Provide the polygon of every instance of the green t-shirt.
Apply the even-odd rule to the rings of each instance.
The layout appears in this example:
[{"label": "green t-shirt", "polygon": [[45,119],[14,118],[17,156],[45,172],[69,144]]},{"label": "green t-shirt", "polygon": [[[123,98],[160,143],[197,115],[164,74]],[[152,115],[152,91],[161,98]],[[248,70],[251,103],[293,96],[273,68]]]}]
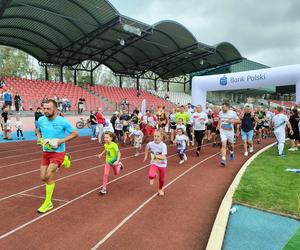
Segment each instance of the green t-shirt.
[{"label": "green t-shirt", "polygon": [[182,113],[178,112],[176,114],[176,122],[180,119],[182,119],[184,124],[187,124],[188,120],[189,122],[190,117],[188,113],[186,112]]},{"label": "green t-shirt", "polygon": [[118,151],[119,153],[118,145],[114,142],[109,143],[111,144],[104,144],[104,146],[106,154],[106,162],[111,165],[116,161],[118,157]]}]

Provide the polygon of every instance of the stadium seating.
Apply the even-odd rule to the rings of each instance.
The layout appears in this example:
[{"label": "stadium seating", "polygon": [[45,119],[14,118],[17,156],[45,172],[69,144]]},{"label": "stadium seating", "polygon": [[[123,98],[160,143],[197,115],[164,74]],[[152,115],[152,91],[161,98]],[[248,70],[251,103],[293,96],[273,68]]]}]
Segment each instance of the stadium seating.
[{"label": "stadium seating", "polygon": [[272,103],[273,103],[279,106],[284,106],[290,108],[296,105],[295,104],[295,103],[290,101],[286,101],[274,100],[269,100],[271,104]]},{"label": "stadium seating", "polygon": [[139,108],[141,107],[141,103],[143,99],[146,99],[147,107],[149,108],[152,106],[156,107],[159,106],[164,106],[168,108],[169,109],[174,107],[173,103],[168,102],[163,99],[156,96],[152,94],[142,90],[140,91],[141,95],[140,97],[137,97],[137,91],[136,89],[126,88],[122,88],[114,87],[99,85],[91,86],[85,85],[84,87],[93,92],[105,98],[109,101],[115,104],[120,104],[121,101],[125,98],[127,98],[129,102],[131,112],[135,107]]},{"label": "stadium seating", "polygon": [[135,89],[112,87],[99,85],[91,86],[84,84],[82,88],[71,83],[66,83],[43,80],[32,80],[14,77],[5,77],[6,89],[12,89],[13,96],[17,92],[19,93],[22,99],[22,108],[27,111],[32,109],[33,110],[40,106],[41,102],[45,97],[52,98],[55,96],[62,98],[66,95],[72,106],[70,110],[71,111],[77,110],[78,101],[80,97],[84,97],[86,101],[86,111],[94,110],[98,107],[102,107],[106,113],[110,113],[116,110],[122,100],[126,97],[130,104],[130,108],[131,112],[136,107],[140,109],[142,100],[146,98],[147,108],[151,107],[164,106],[170,109],[174,107],[173,103],[168,102],[163,99],[145,91],[140,90],[141,96],[137,98],[137,92]]},{"label": "stadium seating", "polygon": [[175,104],[186,105],[186,104],[191,102],[191,96],[185,93],[181,92],[172,92],[160,91],[156,91],[152,90],[151,93],[158,96],[162,98],[164,98],[166,94],[169,96],[169,101]]},{"label": "stadium seating", "polygon": [[55,82],[43,80],[32,80],[20,78],[12,77],[5,77],[6,88],[12,88],[12,92],[14,95],[17,91],[19,93],[22,99],[22,107],[26,110],[35,109],[40,106],[41,102],[44,97],[53,98],[55,95],[61,98],[67,96],[72,106],[71,111],[77,110],[77,104],[80,97],[84,97],[86,100],[86,111],[95,110],[98,106],[102,107],[107,111],[113,111],[113,107],[100,99],[100,98],[96,96],[91,94],[87,91],[78,86],[77,86],[72,83],[67,83]]}]

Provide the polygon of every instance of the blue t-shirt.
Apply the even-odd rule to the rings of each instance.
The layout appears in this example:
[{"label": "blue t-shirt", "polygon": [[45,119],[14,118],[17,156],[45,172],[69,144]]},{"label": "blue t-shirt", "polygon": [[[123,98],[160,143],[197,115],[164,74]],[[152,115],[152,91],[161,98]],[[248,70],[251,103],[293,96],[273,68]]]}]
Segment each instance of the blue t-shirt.
[{"label": "blue t-shirt", "polygon": [[12,95],[11,94],[6,92],[6,94],[5,92],[3,96],[4,102],[11,102],[12,100]]},{"label": "blue t-shirt", "polygon": [[[38,119],[38,128],[41,132],[43,139],[62,139],[75,130],[73,126],[64,118],[60,116],[58,116],[54,119],[53,120],[49,120],[46,116],[43,116]],[[64,152],[65,150],[65,143],[63,143],[56,149],[50,150],[50,151],[43,148],[43,151],[52,152]]]}]

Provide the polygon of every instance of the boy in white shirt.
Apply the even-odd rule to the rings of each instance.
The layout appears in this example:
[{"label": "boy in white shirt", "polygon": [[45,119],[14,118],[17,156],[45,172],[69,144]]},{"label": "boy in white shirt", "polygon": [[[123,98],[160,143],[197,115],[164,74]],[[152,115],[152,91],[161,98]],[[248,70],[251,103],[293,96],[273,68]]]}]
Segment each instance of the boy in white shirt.
[{"label": "boy in white shirt", "polygon": [[134,130],[130,135],[131,139],[133,136],[133,141],[134,145],[133,143],[136,152],[135,156],[139,156],[142,145],[143,137],[144,135],[140,129],[140,128],[139,124],[135,124],[134,126]]},{"label": "boy in white shirt", "polygon": [[177,151],[180,158],[180,160],[179,164],[183,164],[187,159],[187,157],[185,153],[186,151],[186,145],[189,139],[184,133],[182,128],[178,128],[177,130],[177,134],[175,138],[175,142],[177,145]]},{"label": "boy in white shirt", "polygon": [[15,128],[16,126],[17,132],[17,139],[20,140],[20,135],[21,137],[21,139],[24,140],[23,131],[22,132],[23,124],[21,120],[20,122],[20,117],[16,117]]}]

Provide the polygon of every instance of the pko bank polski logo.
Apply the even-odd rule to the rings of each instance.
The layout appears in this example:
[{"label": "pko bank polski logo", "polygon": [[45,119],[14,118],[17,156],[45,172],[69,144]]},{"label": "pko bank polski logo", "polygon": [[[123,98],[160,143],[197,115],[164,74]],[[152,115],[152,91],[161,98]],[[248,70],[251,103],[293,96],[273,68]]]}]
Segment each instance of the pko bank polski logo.
[{"label": "pko bank polski logo", "polygon": [[220,85],[225,86],[226,86],[228,82],[227,83],[227,78],[224,74],[224,76],[220,78]]}]

